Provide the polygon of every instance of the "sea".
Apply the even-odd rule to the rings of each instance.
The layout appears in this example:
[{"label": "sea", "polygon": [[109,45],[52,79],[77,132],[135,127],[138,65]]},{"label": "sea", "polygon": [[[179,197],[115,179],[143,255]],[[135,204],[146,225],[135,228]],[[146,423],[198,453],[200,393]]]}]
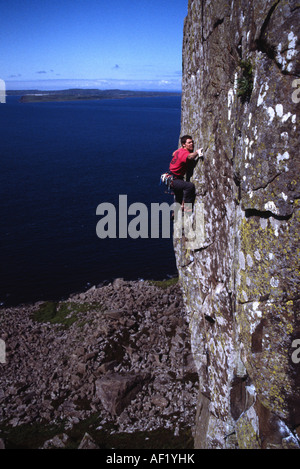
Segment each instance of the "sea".
[{"label": "sea", "polygon": [[73,293],[85,291],[94,285],[99,286],[120,277],[129,280],[166,279],[177,275],[172,237],[131,237],[99,238],[96,228],[101,216],[97,215],[97,206],[109,202],[118,211],[120,196],[126,196],[128,206],[137,202],[146,205],[150,211],[153,203],[173,202],[172,198],[159,183],[161,174],[168,169],[172,153],[178,146],[180,132],[181,96],[140,97],[121,99],[63,102],[21,103],[19,96],[8,96],[0,106],[0,155],[1,167],[0,178],[1,240],[0,305],[5,307],[38,301],[61,300]]}]

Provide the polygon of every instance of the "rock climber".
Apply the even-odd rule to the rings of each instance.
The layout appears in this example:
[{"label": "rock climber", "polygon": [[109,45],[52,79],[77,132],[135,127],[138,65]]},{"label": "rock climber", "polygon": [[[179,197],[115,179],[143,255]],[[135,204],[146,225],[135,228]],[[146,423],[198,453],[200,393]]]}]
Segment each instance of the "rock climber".
[{"label": "rock climber", "polygon": [[195,199],[195,187],[192,182],[184,180],[184,177],[187,171],[189,163],[197,158],[203,157],[203,148],[199,149],[194,152],[194,143],[192,137],[188,135],[184,135],[180,140],[182,147],[175,151],[169,167],[170,172],[173,178],[172,184],[172,188],[175,195],[175,201],[183,206],[186,205],[185,211],[192,211],[192,207]]}]

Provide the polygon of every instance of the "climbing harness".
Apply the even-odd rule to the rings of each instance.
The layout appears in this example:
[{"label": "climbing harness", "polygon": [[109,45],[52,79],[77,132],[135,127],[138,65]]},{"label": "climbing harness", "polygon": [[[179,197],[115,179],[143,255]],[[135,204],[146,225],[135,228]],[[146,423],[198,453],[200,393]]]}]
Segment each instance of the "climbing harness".
[{"label": "climbing harness", "polygon": [[160,177],[160,185],[164,184],[167,188],[167,193],[172,194],[173,179],[173,175],[169,172],[165,172],[167,173],[163,173]]}]

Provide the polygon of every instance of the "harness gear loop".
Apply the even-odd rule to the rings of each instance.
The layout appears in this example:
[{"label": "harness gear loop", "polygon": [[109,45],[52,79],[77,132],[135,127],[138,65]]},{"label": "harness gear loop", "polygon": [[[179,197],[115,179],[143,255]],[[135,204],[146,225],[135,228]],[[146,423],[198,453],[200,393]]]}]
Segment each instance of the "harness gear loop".
[{"label": "harness gear loop", "polygon": [[173,176],[171,173],[167,172],[165,173],[163,173],[160,177],[160,185],[163,184],[167,186],[167,192],[170,193],[172,192],[173,180]]}]

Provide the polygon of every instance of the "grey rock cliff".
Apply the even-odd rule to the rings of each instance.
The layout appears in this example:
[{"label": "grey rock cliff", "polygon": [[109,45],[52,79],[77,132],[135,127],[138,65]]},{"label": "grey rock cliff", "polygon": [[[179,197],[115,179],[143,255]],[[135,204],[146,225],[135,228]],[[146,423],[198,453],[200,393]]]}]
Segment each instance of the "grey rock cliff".
[{"label": "grey rock cliff", "polygon": [[265,1],[224,0],[218,1],[190,0],[184,27],[183,54],[183,88],[181,134],[193,135],[196,148],[204,147],[204,160],[197,163],[190,175],[197,192],[195,210],[196,229],[202,229],[201,241],[194,250],[182,239],[173,239],[189,319],[192,347],[200,381],[195,440],[195,448],[299,448],[300,402],[300,365],[295,357],[295,347],[300,336],[299,307],[299,166],[298,128],[300,91],[300,64],[299,60],[300,14],[299,3],[293,0]]}]

